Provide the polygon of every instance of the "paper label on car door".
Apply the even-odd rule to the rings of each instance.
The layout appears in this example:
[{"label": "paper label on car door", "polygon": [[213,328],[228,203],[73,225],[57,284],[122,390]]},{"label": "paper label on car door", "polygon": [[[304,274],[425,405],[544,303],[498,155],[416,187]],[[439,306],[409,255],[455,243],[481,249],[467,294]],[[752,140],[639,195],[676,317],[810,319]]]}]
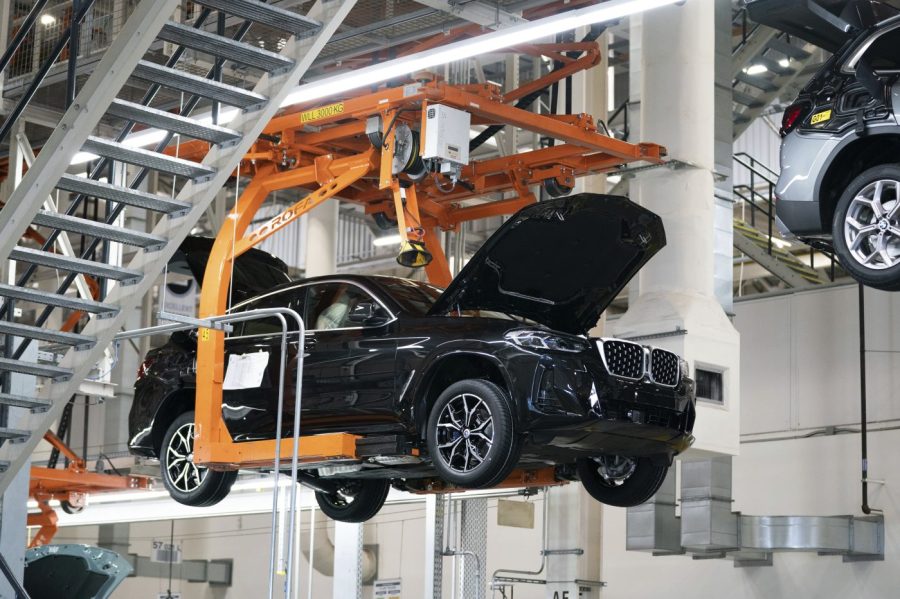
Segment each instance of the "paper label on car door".
[{"label": "paper label on car door", "polygon": [[813,125],[830,120],[832,116],[832,110],[829,109],[815,114],[811,118],[809,123]]},{"label": "paper label on car door", "polygon": [[223,384],[223,390],[234,390],[260,387],[269,359],[269,352],[258,352],[246,354],[230,354]]}]

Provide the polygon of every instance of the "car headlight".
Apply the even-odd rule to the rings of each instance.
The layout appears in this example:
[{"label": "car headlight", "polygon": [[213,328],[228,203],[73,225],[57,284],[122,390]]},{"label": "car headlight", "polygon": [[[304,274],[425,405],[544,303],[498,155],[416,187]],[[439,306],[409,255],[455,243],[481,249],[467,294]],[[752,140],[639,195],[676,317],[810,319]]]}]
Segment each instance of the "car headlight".
[{"label": "car headlight", "polygon": [[690,374],[689,367],[687,360],[683,359],[684,358],[679,358],[679,364],[681,379],[689,378]]},{"label": "car headlight", "polygon": [[519,330],[508,332],[505,337],[509,341],[521,347],[530,349],[560,351],[566,352],[577,353],[584,351],[589,348],[587,341],[574,337],[570,337],[539,330]]}]

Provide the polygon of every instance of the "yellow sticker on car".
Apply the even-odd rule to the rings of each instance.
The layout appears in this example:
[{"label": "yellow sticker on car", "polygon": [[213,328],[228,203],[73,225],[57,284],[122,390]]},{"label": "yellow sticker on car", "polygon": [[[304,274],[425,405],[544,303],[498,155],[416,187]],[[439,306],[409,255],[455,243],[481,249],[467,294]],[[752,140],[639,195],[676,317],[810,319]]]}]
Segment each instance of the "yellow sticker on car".
[{"label": "yellow sticker on car", "polygon": [[343,114],[344,110],[344,102],[330,105],[317,108],[301,112],[301,125],[310,122]]},{"label": "yellow sticker on car", "polygon": [[832,116],[832,110],[830,109],[814,114],[811,118],[810,123],[813,125],[830,120]]}]

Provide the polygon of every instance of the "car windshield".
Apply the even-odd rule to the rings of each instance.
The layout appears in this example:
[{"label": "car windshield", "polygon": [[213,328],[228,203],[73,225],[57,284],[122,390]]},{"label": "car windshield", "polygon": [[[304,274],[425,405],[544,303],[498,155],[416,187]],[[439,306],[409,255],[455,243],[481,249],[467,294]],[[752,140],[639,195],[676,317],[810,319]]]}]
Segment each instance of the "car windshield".
[{"label": "car windshield", "polygon": [[[405,312],[421,316],[427,315],[438,297],[443,293],[443,289],[428,283],[404,279],[383,278],[379,280],[389,293],[400,305]],[[448,315],[460,317],[487,318],[509,320],[529,324],[537,324],[529,319],[498,311],[490,310],[466,309],[468,310],[452,310]]]},{"label": "car windshield", "polygon": [[403,311],[417,315],[426,315],[444,290],[428,283],[398,278],[384,278],[378,279],[380,283],[397,302]]}]

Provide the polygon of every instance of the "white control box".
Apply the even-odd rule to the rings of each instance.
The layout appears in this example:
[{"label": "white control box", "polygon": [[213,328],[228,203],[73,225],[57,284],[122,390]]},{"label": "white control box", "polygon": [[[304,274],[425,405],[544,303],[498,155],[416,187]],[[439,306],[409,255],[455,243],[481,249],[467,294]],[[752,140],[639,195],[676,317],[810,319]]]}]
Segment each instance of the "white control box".
[{"label": "white control box", "polygon": [[447,162],[459,165],[467,165],[469,161],[469,137],[471,117],[469,113],[451,107],[440,105],[428,105],[426,109],[425,136],[424,145],[421,156],[424,159],[433,159],[443,162]]}]

